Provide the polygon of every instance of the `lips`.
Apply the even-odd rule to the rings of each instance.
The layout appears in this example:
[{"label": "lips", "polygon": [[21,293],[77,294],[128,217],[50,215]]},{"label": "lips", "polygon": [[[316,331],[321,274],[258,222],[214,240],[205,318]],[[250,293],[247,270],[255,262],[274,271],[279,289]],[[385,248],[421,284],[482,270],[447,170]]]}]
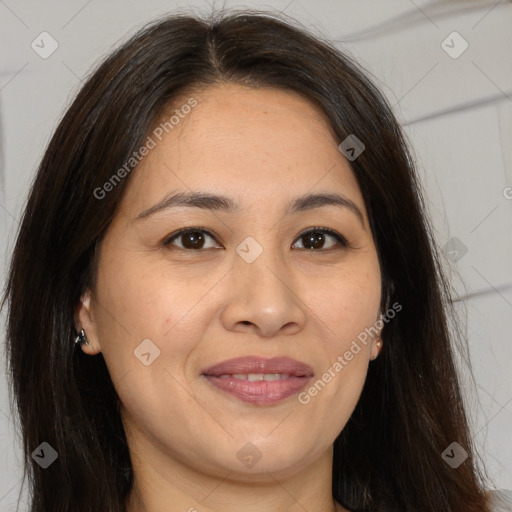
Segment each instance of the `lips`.
[{"label": "lips", "polygon": [[310,365],[291,358],[285,357],[265,358],[254,356],[243,357],[227,360],[211,367],[202,372],[207,376],[215,376],[241,374],[286,374],[298,377],[312,377],[314,374]]},{"label": "lips", "polygon": [[286,357],[265,358],[256,356],[251,356],[227,360],[204,370],[202,374],[214,387],[230,394],[243,401],[252,403],[256,405],[267,405],[279,402],[290,396],[299,392],[314,375],[313,369],[308,364]]}]

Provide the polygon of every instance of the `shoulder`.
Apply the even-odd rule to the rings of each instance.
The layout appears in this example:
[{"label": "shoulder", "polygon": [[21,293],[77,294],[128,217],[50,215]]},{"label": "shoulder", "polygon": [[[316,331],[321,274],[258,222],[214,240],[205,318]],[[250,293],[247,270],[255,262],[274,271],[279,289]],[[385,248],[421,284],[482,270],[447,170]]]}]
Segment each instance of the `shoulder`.
[{"label": "shoulder", "polygon": [[512,512],[512,491],[508,490],[496,490],[494,491],[489,491],[488,494],[491,512]]}]

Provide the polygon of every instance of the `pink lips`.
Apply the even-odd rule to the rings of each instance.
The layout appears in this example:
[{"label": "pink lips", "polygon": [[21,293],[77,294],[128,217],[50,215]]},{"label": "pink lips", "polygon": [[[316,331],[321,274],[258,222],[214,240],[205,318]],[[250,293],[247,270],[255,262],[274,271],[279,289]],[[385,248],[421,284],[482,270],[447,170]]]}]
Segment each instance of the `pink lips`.
[{"label": "pink lips", "polygon": [[[227,360],[204,370],[203,374],[210,383],[219,389],[231,394],[240,400],[252,403],[256,405],[265,405],[279,402],[299,392],[307,383],[313,377],[314,373],[310,365],[287,357],[266,358],[254,356],[250,356]],[[251,381],[233,377],[237,374],[277,374],[286,375],[286,378],[279,378],[279,380],[259,380]]]}]

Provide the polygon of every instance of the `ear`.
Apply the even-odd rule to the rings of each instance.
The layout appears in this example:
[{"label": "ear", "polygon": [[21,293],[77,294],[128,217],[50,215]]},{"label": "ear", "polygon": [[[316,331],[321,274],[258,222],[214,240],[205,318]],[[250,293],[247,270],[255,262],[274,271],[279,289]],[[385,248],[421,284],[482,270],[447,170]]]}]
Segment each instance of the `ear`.
[{"label": "ear", "polygon": [[382,349],[383,344],[382,339],[379,334],[374,340],[373,339],[371,350],[371,355],[369,359],[374,360],[379,356]]},{"label": "ear", "polygon": [[89,355],[95,355],[101,352],[101,347],[98,336],[97,329],[97,324],[94,318],[94,300],[92,299],[90,290],[87,290],[82,296],[75,317],[75,327],[77,332],[83,329],[89,342],[87,346],[84,342],[80,345],[83,352]]},{"label": "ear", "polygon": [[[370,355],[370,360],[375,360],[379,356],[383,345],[382,332],[384,325],[382,321],[383,326],[379,329],[378,334],[375,335],[372,340]],[[382,313],[379,314],[379,319],[383,318],[382,317]],[[376,322],[376,323],[380,320],[377,320]]]}]

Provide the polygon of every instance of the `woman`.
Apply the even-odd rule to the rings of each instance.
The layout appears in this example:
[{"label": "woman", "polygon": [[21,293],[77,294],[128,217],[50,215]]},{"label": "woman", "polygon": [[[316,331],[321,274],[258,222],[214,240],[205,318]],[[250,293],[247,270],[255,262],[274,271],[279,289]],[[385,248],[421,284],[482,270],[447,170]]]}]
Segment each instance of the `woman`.
[{"label": "woman", "polygon": [[150,24],[108,57],[86,82],[56,130],[33,183],[14,252],[4,301],[9,301],[7,332],[11,382],[19,413],[32,494],[31,511],[283,511],[490,511],[461,400],[446,312],[449,299],[412,162],[399,127],[386,101],[353,62],[326,42],[272,16],[248,11],[202,20],[180,14]]}]

